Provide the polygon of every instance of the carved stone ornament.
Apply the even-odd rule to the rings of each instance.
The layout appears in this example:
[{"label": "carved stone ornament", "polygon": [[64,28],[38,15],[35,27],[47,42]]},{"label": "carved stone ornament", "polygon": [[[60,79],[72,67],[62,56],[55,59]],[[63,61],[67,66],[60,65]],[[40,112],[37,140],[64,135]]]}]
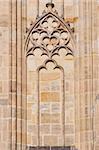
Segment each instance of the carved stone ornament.
[{"label": "carved stone ornament", "polygon": [[[73,34],[71,29],[69,23],[65,23],[63,19],[60,17],[59,17],[57,12],[54,8],[54,4],[53,3],[50,3],[46,4],[46,11],[45,9],[41,17],[38,18],[35,23],[31,25],[30,29],[28,30],[26,39],[25,46],[26,56],[33,55],[34,55],[34,51],[39,50],[43,51],[42,52],[41,57],[44,55],[46,55],[50,60],[53,59],[53,56],[56,55],[60,56],[59,52],[60,50],[65,49],[66,51],[66,55],[72,55],[73,57],[73,50],[71,47],[75,48],[74,47]],[[70,46],[71,45],[73,46]]]},{"label": "carved stone ornament", "polygon": [[46,11],[45,9],[41,17],[37,18],[36,22],[33,24],[31,24],[31,26],[27,33],[25,44],[25,48],[26,56],[32,55],[35,56],[35,51],[41,51],[41,58],[44,54],[45,55],[48,57],[44,57],[43,64],[39,64],[41,65],[37,68],[37,81],[38,105],[38,146],[40,146],[40,70],[42,69],[46,69],[47,71],[47,66],[45,65],[50,62],[54,64],[54,68],[52,69],[57,69],[57,68],[61,71],[62,75],[62,90],[63,88],[62,97],[62,126],[63,144],[61,145],[65,145],[65,87],[65,81],[64,68],[58,64],[54,57],[56,54],[59,58],[61,54],[61,51],[65,51],[67,53],[64,53],[65,56],[70,55],[74,56],[74,51],[75,47],[73,35],[72,30],[69,23],[66,23],[63,18],[60,17],[57,12],[54,8],[54,4],[53,3],[49,3],[47,4],[46,5]]}]

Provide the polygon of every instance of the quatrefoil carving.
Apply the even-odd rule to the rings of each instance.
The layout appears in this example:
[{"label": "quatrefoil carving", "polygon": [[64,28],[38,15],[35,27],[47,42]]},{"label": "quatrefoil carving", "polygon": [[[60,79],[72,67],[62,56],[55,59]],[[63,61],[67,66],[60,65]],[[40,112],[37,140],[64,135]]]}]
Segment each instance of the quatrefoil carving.
[{"label": "quatrefoil carving", "polygon": [[[73,51],[70,45],[72,45],[72,37],[70,28],[57,14],[56,12],[56,15],[54,10],[54,12],[52,11],[53,12],[48,11],[50,12],[45,12],[42,17],[38,19],[36,23],[31,27],[28,33],[28,35],[26,41],[26,55],[34,55],[34,51],[40,49],[42,52],[41,56],[43,55],[47,55],[50,60],[54,55],[60,55],[59,53],[60,49],[65,49],[66,51],[66,55],[73,55]],[[29,46],[30,45],[32,46]]]}]

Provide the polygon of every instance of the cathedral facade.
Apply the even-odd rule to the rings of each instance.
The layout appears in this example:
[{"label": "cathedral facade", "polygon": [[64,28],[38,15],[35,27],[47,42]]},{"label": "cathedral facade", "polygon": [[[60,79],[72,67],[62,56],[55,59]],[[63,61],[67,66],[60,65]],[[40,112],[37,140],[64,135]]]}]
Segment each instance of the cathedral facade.
[{"label": "cathedral facade", "polygon": [[0,3],[0,59],[0,150],[39,150],[37,149],[46,150],[99,150],[99,75],[99,24],[99,0],[4,0],[6,1],[1,0]]}]

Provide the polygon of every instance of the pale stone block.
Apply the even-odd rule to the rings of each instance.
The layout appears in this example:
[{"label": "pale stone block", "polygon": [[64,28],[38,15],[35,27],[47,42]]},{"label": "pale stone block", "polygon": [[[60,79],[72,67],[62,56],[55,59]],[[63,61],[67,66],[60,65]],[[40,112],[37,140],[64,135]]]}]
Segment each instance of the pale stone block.
[{"label": "pale stone block", "polygon": [[27,120],[31,120],[32,119],[32,115],[31,112],[33,111],[29,110],[27,112]]},{"label": "pale stone block", "polygon": [[51,113],[61,113],[61,103],[60,105],[61,101],[60,103],[53,103],[51,106]]},{"label": "pale stone block", "polygon": [[37,114],[32,114],[32,117],[31,122],[34,124],[38,123],[37,122]]},{"label": "pale stone block", "polygon": [[41,114],[41,121],[42,125],[44,123],[50,123],[50,114]]},{"label": "pale stone block", "polygon": [[21,143],[21,134],[22,136],[21,132],[17,131],[17,143]]},{"label": "pale stone block", "polygon": [[65,133],[68,134],[74,134],[75,130],[74,125],[72,124],[68,125],[65,125]]},{"label": "pale stone block", "polygon": [[65,144],[69,146],[70,145],[74,145],[75,139],[74,141],[74,136],[70,135],[71,136],[66,136],[65,139]]},{"label": "pale stone block", "polygon": [[3,84],[2,86],[2,81],[0,81],[0,93],[2,93],[2,88]]},{"label": "pale stone block", "polygon": [[41,135],[49,134],[50,132],[50,125],[42,125],[44,124],[40,125],[40,131]]},{"label": "pale stone block", "polygon": [[38,126],[37,125],[29,124],[28,123],[27,132],[32,134],[33,135],[37,135],[37,134],[38,130],[37,132],[38,128],[37,129]]},{"label": "pale stone block", "polygon": [[36,135],[34,136],[32,136],[32,141],[31,141],[33,145],[33,146],[37,146],[37,142],[38,142]]},{"label": "pale stone block", "polygon": [[51,122],[52,124],[56,123],[56,124],[61,122],[61,119],[60,114],[52,114],[51,117]]},{"label": "pale stone block", "polygon": [[[31,135],[27,135],[27,142],[29,145],[32,144],[31,141]],[[36,137],[35,136],[35,138],[36,138]]]},{"label": "pale stone block", "polygon": [[2,60],[3,62],[2,56],[0,56],[0,68],[2,65]]},{"label": "pale stone block", "polygon": [[62,132],[62,126],[60,125],[52,125],[51,128],[51,134],[60,135]]},{"label": "pale stone block", "polygon": [[[27,133],[25,132],[23,133],[22,134],[22,144],[24,144],[25,146],[27,139]],[[26,131],[26,130],[25,129],[25,131]]]},{"label": "pale stone block", "polygon": [[44,136],[44,145],[47,146],[57,146],[58,144],[58,137],[56,136]]},{"label": "pale stone block", "polygon": [[43,101],[40,105],[40,112],[43,113],[50,113],[50,103],[43,103]]}]

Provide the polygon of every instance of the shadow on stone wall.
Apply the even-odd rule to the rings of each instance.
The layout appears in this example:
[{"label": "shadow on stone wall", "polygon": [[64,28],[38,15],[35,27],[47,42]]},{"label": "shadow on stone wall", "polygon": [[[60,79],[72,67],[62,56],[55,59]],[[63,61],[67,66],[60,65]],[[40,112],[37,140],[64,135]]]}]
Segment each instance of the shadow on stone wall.
[{"label": "shadow on stone wall", "polygon": [[78,149],[74,147],[76,146],[67,146],[63,147],[59,146],[55,146],[49,147],[51,146],[46,146],[42,147],[44,146],[38,147],[33,147],[29,146],[28,148],[27,146],[27,150],[78,150]]}]

